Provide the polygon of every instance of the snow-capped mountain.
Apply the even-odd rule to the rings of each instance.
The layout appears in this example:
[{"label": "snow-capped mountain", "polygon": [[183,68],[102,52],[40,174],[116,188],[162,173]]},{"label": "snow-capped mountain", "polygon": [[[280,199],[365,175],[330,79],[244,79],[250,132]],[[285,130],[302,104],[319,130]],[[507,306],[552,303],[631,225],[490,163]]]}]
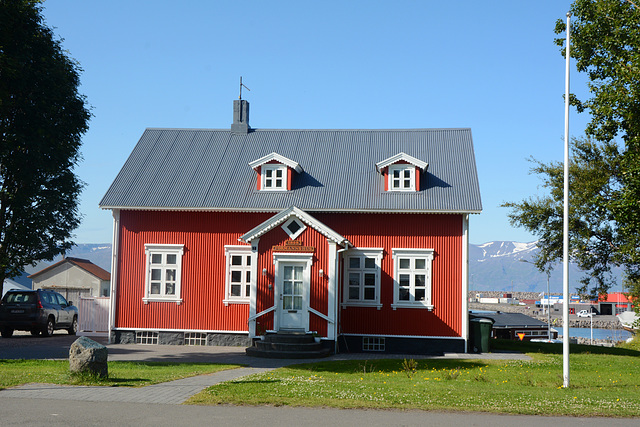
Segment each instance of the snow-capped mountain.
[{"label": "snow-capped mountain", "polygon": [[524,259],[530,259],[537,249],[536,242],[524,243],[505,241],[497,241],[481,244],[483,245],[471,245],[470,252],[470,257],[477,259],[478,262],[482,262],[488,259],[503,257],[507,257],[520,256]]},{"label": "snow-capped mountain", "polygon": [[[470,245],[470,267],[470,290],[487,291],[496,291],[547,292],[547,276],[536,268],[533,262],[539,250],[536,242],[523,243],[508,241],[495,241],[477,245]],[[549,288],[552,293],[562,293],[562,264],[558,263],[551,272],[549,279]],[[580,285],[579,281],[584,275],[575,264],[570,264],[569,273],[569,288],[572,293]],[[621,269],[615,269],[613,275],[621,279]]]}]

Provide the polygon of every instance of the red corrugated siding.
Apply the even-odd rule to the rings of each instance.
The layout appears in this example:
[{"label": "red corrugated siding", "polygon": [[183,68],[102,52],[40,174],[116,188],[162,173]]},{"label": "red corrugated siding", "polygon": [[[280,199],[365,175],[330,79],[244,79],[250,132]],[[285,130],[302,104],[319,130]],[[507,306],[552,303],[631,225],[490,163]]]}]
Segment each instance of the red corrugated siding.
[{"label": "red corrugated siding", "polygon": [[[120,216],[121,228],[116,320],[116,328],[148,328],[247,331],[248,304],[224,305],[225,281],[225,266],[224,245],[238,245],[238,237],[273,215],[266,214],[166,212],[123,211]],[[461,247],[462,215],[314,214],[316,218],[343,235],[358,247],[383,247],[381,290],[382,309],[347,307],[341,311],[342,333],[447,336],[459,336],[461,332]],[[421,309],[393,309],[392,248],[433,248],[435,252],[432,275],[433,312]],[[182,304],[153,302],[145,305],[142,300],[144,292],[145,243],[176,243],[185,245],[181,290]],[[326,315],[328,310],[328,239],[309,227],[298,238],[304,245],[316,247],[311,273],[310,307]],[[274,296],[268,285],[273,284],[274,272],[272,247],[283,243],[290,238],[279,226],[260,238],[257,271],[257,313],[274,305]],[[327,327],[325,319],[311,314],[309,328],[326,337]],[[263,329],[274,329],[272,312],[259,319]],[[319,269],[325,270],[324,278],[319,277]],[[267,275],[262,275],[262,268],[267,268]]]},{"label": "red corrugated siding", "polygon": [[[212,330],[246,331],[249,308],[249,304],[223,304],[225,289],[225,264],[224,245],[238,245],[238,237],[268,218],[268,214],[167,212],[122,211],[120,216],[121,228],[121,256],[118,281],[116,327],[127,328],[195,329]],[[143,303],[145,280],[145,260],[144,247],[145,243],[185,244],[185,251],[182,263],[181,304],[162,302]]]},{"label": "red corrugated siding", "polygon": [[[381,302],[383,306],[380,310],[369,308],[347,307],[341,310],[342,333],[437,336],[461,336],[461,313],[462,219],[461,215],[400,215],[358,214],[347,215],[331,214],[315,214],[316,218],[339,232],[357,247],[384,247],[382,265],[381,288]],[[392,309],[393,297],[393,271],[392,248],[431,248],[436,251],[432,266],[432,300],[435,308],[431,313],[425,309]]]}]

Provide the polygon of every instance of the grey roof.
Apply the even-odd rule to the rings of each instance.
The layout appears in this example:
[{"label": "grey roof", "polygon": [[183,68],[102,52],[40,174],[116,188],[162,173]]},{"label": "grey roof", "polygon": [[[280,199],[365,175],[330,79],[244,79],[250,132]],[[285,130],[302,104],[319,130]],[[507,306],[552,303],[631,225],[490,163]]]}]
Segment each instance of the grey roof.
[{"label": "grey roof", "polygon": [[[233,133],[229,130],[191,129],[161,129],[151,128],[146,130],[100,203],[101,208],[142,209],[175,209],[261,211],[279,211],[293,205],[306,211],[431,212],[479,213],[482,208],[471,133],[470,129],[350,130],[284,130],[256,129],[244,134]],[[428,163],[428,169],[420,176],[421,192],[385,192],[383,176],[376,170],[376,163],[399,153],[403,152]],[[248,164],[273,151],[299,163],[304,172],[294,177],[292,190],[287,192],[257,191],[257,173]]]},{"label": "grey roof", "polygon": [[534,328],[547,327],[547,323],[537,319],[533,318],[522,313],[494,312],[487,313],[486,311],[481,313],[472,313],[470,317],[473,318],[488,318],[494,320],[493,328],[505,329],[506,328]]}]

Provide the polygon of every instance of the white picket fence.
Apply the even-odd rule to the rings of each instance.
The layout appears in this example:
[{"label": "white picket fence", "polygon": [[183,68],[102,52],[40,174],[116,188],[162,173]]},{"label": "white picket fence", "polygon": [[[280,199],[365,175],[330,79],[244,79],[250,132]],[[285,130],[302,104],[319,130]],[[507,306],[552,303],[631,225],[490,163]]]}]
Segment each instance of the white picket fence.
[{"label": "white picket fence", "polygon": [[78,302],[79,318],[78,335],[91,336],[108,336],[109,309],[110,297],[89,297],[81,296]]}]

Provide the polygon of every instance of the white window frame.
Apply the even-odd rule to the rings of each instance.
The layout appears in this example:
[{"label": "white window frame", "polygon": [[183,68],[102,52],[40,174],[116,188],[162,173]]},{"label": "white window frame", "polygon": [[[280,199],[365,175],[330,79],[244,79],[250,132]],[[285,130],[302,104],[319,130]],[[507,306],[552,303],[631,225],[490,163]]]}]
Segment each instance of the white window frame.
[{"label": "white window frame", "polygon": [[155,331],[136,331],[135,336],[136,334],[136,344],[149,345],[158,345],[159,337],[159,332]]},{"label": "white window frame", "polygon": [[[256,266],[257,258],[250,245],[225,245],[225,298],[222,302],[226,305],[233,303],[244,304],[249,304],[251,299],[251,289],[255,289],[256,274],[257,270]],[[241,289],[241,296],[236,296],[232,295],[232,273],[235,271],[242,271]],[[233,256],[242,256],[242,265],[233,265]],[[246,273],[250,272],[250,280],[246,281]],[[247,259],[249,259],[250,265],[247,265]],[[247,286],[250,289],[247,296]]]},{"label": "white window frame", "polygon": [[[286,165],[280,164],[265,164],[261,166],[261,190],[270,191],[287,191],[288,187],[288,169]],[[276,182],[275,183],[277,171],[282,171],[282,186],[279,187],[275,186]],[[271,187],[266,185],[269,179],[273,180]],[[267,172],[270,171],[273,173],[272,177],[267,177]]]},{"label": "white window frame", "polygon": [[[381,262],[383,254],[383,248],[354,248],[347,251],[343,254],[344,266],[343,306],[365,306],[381,308],[380,297]],[[371,300],[364,299],[365,281],[365,274],[375,274],[375,298]],[[359,279],[360,283],[359,290],[359,299],[350,299],[350,274],[359,274]],[[365,258],[375,259],[375,268],[365,268]],[[360,258],[359,267],[355,268],[350,267],[350,258]]]},{"label": "white window frame", "polygon": [[384,352],[386,345],[386,341],[385,337],[364,336],[362,339],[362,350],[366,352],[369,351],[380,352]]},{"label": "white window frame", "polygon": [[[389,166],[388,171],[388,191],[416,191],[416,167],[411,164],[395,164]],[[394,172],[399,172],[401,176],[399,179],[399,187],[394,186]],[[409,187],[404,187],[403,182],[408,179],[409,181]],[[407,171],[410,173],[408,178],[404,176]]]},{"label": "white window frame", "polygon": [[[152,302],[174,302],[180,304],[182,303],[181,294],[182,259],[184,252],[184,244],[145,244],[146,269],[145,270],[145,290],[143,300],[145,304]],[[160,293],[157,294],[151,293],[152,284],[160,282]],[[166,273],[169,270],[175,270],[174,281],[168,281]],[[152,270],[161,270],[160,279],[156,280],[152,278]],[[174,294],[166,294],[167,283],[172,283],[174,287]],[[166,257],[173,254],[176,257],[175,264],[169,264]],[[154,255],[161,255],[161,263],[154,263],[152,260]],[[157,266],[157,268],[152,267]]]},{"label": "white window frame", "polygon": [[[292,215],[281,227],[289,236],[291,240],[295,240],[301,234],[305,231],[307,227],[305,223],[296,216]],[[287,227],[294,222],[298,223],[301,227],[294,233]]]},{"label": "white window frame", "polygon": [[[432,263],[434,256],[434,249],[403,248],[392,248],[393,268],[394,292],[394,301],[392,305],[392,309],[403,308],[425,308],[429,310],[433,310],[432,297]],[[425,274],[425,300],[415,301],[415,276]],[[400,300],[400,275],[410,275],[409,300]],[[400,259],[410,259],[410,264],[409,268],[400,268]],[[416,259],[420,259],[425,261],[425,269],[416,268]]]}]

